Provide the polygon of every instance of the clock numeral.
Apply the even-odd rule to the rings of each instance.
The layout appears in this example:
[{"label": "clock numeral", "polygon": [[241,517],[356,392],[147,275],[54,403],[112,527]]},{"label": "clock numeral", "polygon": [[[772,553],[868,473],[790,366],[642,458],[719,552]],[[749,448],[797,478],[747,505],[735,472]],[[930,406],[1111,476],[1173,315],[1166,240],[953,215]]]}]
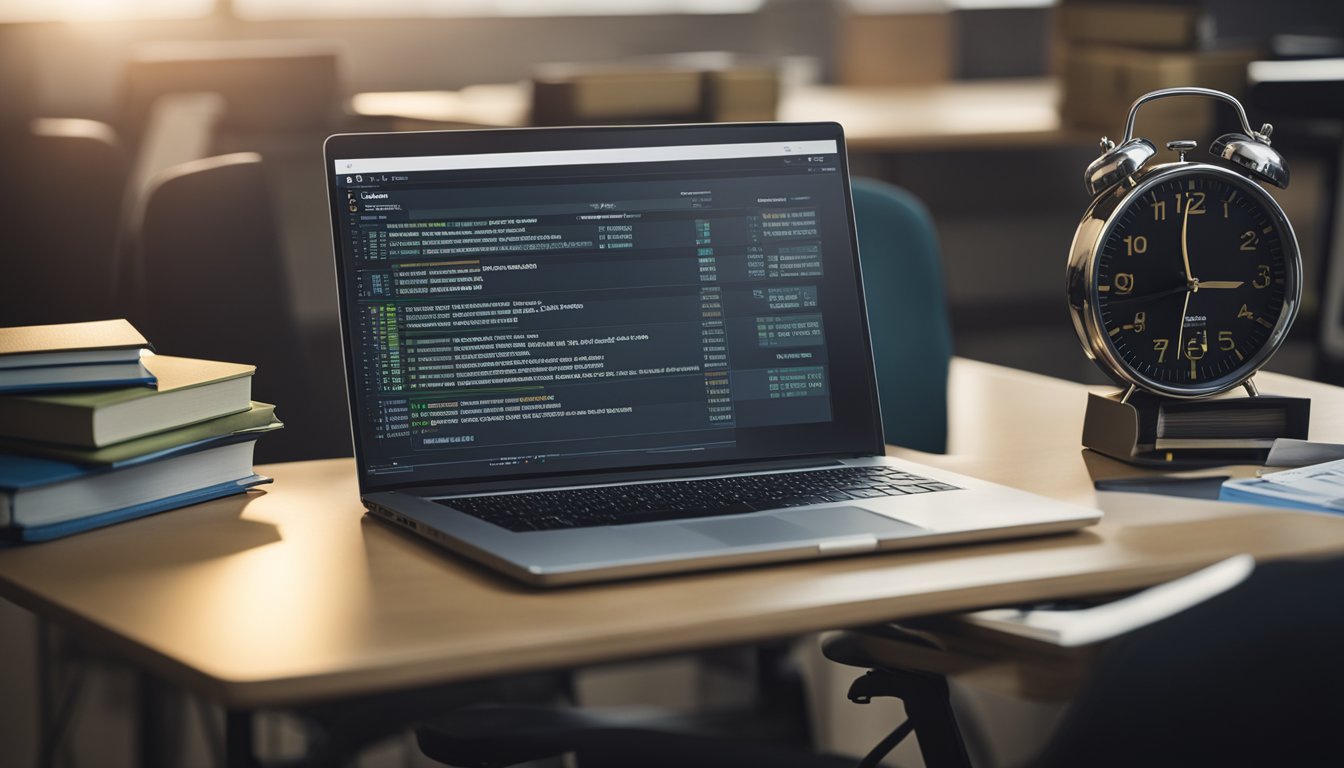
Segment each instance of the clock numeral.
[{"label": "clock numeral", "polygon": [[1116,292],[1120,294],[1128,294],[1132,292],[1134,287],[1134,275],[1131,273],[1117,273],[1113,282],[1114,287]]},{"label": "clock numeral", "polygon": [[1154,221],[1165,221],[1167,217],[1165,201],[1154,201],[1151,207],[1153,212]]},{"label": "clock numeral", "polygon": [[1219,331],[1218,336],[1219,348],[1224,351],[1231,351],[1235,349],[1236,345],[1235,340],[1231,331]]},{"label": "clock numeral", "polygon": [[1165,360],[1165,355],[1169,346],[1169,339],[1165,338],[1158,338],[1153,340],[1153,349],[1159,353],[1158,359],[1158,363],[1163,363]]},{"label": "clock numeral", "polygon": [[1258,277],[1252,282],[1252,286],[1257,289],[1267,288],[1271,281],[1270,269],[1268,265],[1262,264],[1257,265]]},{"label": "clock numeral", "polygon": [[1242,251],[1256,251],[1258,243],[1258,235],[1252,230],[1248,230],[1241,235],[1241,244],[1239,249]]},{"label": "clock numeral", "polygon": [[1192,333],[1186,342],[1184,352],[1186,358],[1193,362],[1200,359],[1204,356],[1208,349],[1207,340],[1207,331],[1200,330]]},{"label": "clock numeral", "polygon": [[1127,256],[1132,256],[1137,253],[1140,254],[1145,253],[1148,247],[1148,242],[1145,236],[1140,235],[1138,236],[1127,236],[1123,238],[1127,251]]},{"label": "clock numeral", "polygon": [[1201,192],[1188,191],[1175,194],[1175,213],[1182,213],[1182,201],[1184,201],[1186,212],[1191,215],[1195,215],[1204,214],[1206,211],[1204,207],[1205,199],[1205,193]]},{"label": "clock numeral", "polygon": [[1146,312],[1141,311],[1136,313],[1132,323],[1122,325],[1123,330],[1132,330],[1138,333],[1143,333],[1146,328]]}]

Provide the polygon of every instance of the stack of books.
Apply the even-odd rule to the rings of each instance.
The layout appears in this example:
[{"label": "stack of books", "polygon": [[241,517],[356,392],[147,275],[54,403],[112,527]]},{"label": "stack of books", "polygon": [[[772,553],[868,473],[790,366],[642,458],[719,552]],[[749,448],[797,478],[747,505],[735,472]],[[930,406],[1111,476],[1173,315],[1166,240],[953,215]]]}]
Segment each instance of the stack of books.
[{"label": "stack of books", "polygon": [[253,447],[262,433],[281,428],[272,405],[250,400],[253,366],[152,354],[145,339],[125,320],[0,329],[0,538],[21,541],[47,540],[246,490],[269,479],[252,472]]},{"label": "stack of books", "polygon": [[[1057,13],[1058,68],[1062,84],[1061,119],[1068,128],[1099,131],[1118,141],[1123,131],[1129,105],[1142,94],[1169,86],[1203,86],[1242,96],[1246,89],[1248,64],[1262,55],[1254,42],[1221,38],[1205,0],[1061,0]],[[1218,106],[1210,100],[1168,99],[1143,107],[1136,122],[1136,135],[1147,137],[1159,146],[1172,139],[1197,139],[1203,144],[1220,130]]]}]

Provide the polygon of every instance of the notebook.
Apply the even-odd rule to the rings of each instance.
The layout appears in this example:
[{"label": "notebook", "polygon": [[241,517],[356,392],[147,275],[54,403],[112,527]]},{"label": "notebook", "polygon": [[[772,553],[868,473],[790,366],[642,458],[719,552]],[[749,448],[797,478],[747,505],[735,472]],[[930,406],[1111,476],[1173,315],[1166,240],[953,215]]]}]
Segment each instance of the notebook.
[{"label": "notebook", "polygon": [[519,580],[549,586],[682,571],[852,554],[1066,531],[1095,523],[1101,513],[885,455],[859,265],[843,133],[838,124],[755,124],[533,129],[336,135],[325,146],[349,399],[361,500],[373,515]]}]

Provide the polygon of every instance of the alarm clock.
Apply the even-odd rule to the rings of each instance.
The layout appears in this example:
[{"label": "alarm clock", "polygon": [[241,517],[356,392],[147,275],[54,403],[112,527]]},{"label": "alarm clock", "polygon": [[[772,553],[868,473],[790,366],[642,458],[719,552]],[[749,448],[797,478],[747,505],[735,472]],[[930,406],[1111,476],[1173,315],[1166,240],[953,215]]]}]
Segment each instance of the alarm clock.
[{"label": "alarm clock", "polygon": [[[1281,155],[1270,146],[1271,124],[1253,132],[1241,104],[1228,93],[1186,86],[1151,92],[1134,101],[1120,144],[1101,139],[1102,154],[1087,167],[1084,182],[1093,199],[1075,232],[1067,269],[1068,300],[1075,329],[1087,355],[1130,396],[1138,390],[1169,398],[1204,398],[1243,385],[1252,396],[1258,393],[1250,379],[1283,343],[1298,310],[1301,291],[1301,259],[1293,229],[1283,210],[1261,185],[1286,188],[1290,176]],[[1174,162],[1150,163],[1159,152],[1151,140],[1133,137],[1136,114],[1143,105],[1157,99],[1193,96],[1221,100],[1235,108],[1243,132],[1223,134],[1208,149],[1221,163],[1186,160],[1197,142],[1178,139],[1165,144],[1177,157]]]}]

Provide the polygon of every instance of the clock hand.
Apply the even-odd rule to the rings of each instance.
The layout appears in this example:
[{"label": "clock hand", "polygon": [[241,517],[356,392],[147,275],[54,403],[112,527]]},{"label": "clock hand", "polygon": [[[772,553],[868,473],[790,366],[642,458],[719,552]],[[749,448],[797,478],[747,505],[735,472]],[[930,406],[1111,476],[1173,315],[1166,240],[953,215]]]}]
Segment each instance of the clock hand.
[{"label": "clock hand", "polygon": [[1139,300],[1154,300],[1184,292],[1188,292],[1191,286],[1185,285],[1181,285],[1175,287],[1156,292],[1140,294],[1114,295],[1108,299],[1108,303],[1113,305],[1115,304]]},{"label": "clock hand", "polygon": [[1181,355],[1184,326],[1185,324],[1190,297],[1193,292],[1187,290],[1180,317],[1180,328],[1178,332],[1178,336],[1176,348],[1176,359],[1180,359]]},{"label": "clock hand", "polygon": [[1181,239],[1181,250],[1184,269],[1187,282],[1192,284],[1196,282],[1196,278],[1193,276],[1190,262],[1188,246],[1188,226],[1190,210],[1189,201],[1187,200],[1182,224]]},{"label": "clock hand", "polygon": [[1239,288],[1244,285],[1244,281],[1220,281],[1213,280],[1209,281],[1196,281],[1197,289],[1234,289]]}]

